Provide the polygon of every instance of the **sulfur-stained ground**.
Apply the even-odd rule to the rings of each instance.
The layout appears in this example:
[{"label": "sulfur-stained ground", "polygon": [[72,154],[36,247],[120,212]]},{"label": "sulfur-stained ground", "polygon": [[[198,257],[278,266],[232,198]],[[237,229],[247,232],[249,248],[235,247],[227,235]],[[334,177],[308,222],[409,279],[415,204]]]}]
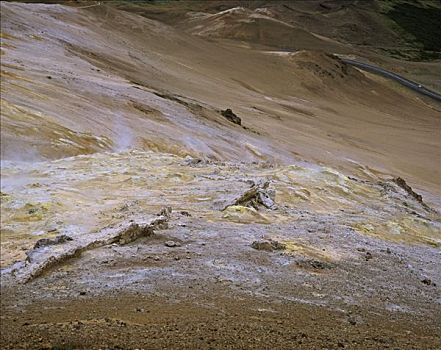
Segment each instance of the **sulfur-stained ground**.
[{"label": "sulfur-stained ground", "polygon": [[[391,179],[374,176],[349,177],[333,169],[306,163],[288,166],[277,166],[267,163],[209,162],[193,158],[147,152],[105,153],[37,163],[6,162],[2,168],[2,253],[2,266],[10,266],[2,272],[2,342],[9,348],[58,348],[196,348],[267,348],[272,344],[277,348],[397,348],[439,348],[440,274],[439,260],[440,228],[439,215],[430,203],[422,204]],[[56,249],[42,250],[42,259],[47,259],[70,244],[81,244],[124,222],[141,222],[153,218],[165,206],[173,209],[167,228],[157,229],[153,235],[139,238],[128,244],[111,244],[90,249],[46,269],[43,274],[24,282],[21,278],[34,261],[23,262],[37,240],[65,234],[73,238],[72,242],[57,244]],[[228,206],[255,183],[268,181],[275,192],[276,209]],[[252,248],[253,242],[279,242],[276,249],[262,250]]]},{"label": "sulfur-stained ground", "polygon": [[[84,7],[79,3],[43,4],[1,2],[1,341],[1,349],[441,349],[441,244],[440,149],[440,106],[387,80],[346,65],[335,54],[348,54],[368,60],[418,81],[435,83],[439,62],[403,62],[308,31],[325,23],[339,22],[327,15],[303,28],[287,23],[269,8],[215,9],[215,2],[143,3],[100,2]],[[231,109],[241,119],[241,126],[225,118],[225,109]],[[297,8],[307,10],[320,5],[309,1]],[[248,192],[256,195],[243,201]],[[292,18],[304,18],[301,11]]]}]

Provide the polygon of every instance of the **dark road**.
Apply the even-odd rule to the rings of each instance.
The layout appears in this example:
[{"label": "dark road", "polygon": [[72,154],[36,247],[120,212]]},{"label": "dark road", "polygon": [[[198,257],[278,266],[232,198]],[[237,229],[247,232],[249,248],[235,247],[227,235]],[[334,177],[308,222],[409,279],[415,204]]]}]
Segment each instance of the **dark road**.
[{"label": "dark road", "polygon": [[353,60],[347,59],[342,58],[342,61],[346,63],[366,71],[381,75],[388,78],[392,79],[409,88],[415,91],[420,94],[427,96],[441,103],[441,95],[433,91],[426,88],[420,84],[409,80],[399,75],[386,70],[379,67],[364,63]]}]

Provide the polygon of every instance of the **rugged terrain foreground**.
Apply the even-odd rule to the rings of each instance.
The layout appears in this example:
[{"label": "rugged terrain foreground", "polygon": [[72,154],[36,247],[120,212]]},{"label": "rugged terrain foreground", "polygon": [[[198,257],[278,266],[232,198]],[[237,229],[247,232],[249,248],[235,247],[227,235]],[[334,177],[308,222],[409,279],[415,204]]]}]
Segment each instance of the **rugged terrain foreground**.
[{"label": "rugged terrain foreground", "polygon": [[[8,347],[103,348],[269,348],[358,348],[437,349],[440,344],[440,311],[439,215],[393,179],[348,177],[330,168],[311,165],[273,166],[264,163],[210,162],[156,153],[131,152],[82,156],[28,165],[7,162],[3,169],[3,182],[19,181],[22,189],[3,199],[2,215],[5,227],[14,227],[13,235],[30,236],[27,232],[41,232],[35,237],[45,237],[33,248],[34,239],[11,240],[2,247],[4,265],[18,259],[2,276],[2,342]],[[274,205],[265,208],[253,188],[268,192],[267,200],[271,201],[271,189],[275,192]],[[69,236],[72,241],[56,242],[61,234]],[[142,226],[160,220],[161,225]]]},{"label": "rugged terrain foreground", "polygon": [[[381,22],[374,1],[356,5],[357,1],[264,2],[222,1],[204,2],[65,2],[54,4],[2,2],[1,173],[1,349],[441,349],[441,269],[440,104],[385,78],[347,65],[342,57],[378,63],[438,91],[440,64],[437,60],[417,61],[423,56],[436,56],[437,48],[427,41],[424,50],[412,45],[385,48],[375,34],[359,44],[346,30],[373,26],[392,38],[398,34]],[[327,37],[317,28],[339,22],[343,13],[358,14],[354,24],[338,27]],[[389,14],[407,5],[398,0],[389,2]],[[421,9],[435,14],[439,6],[422,5]],[[390,54],[401,48],[405,58]]]}]

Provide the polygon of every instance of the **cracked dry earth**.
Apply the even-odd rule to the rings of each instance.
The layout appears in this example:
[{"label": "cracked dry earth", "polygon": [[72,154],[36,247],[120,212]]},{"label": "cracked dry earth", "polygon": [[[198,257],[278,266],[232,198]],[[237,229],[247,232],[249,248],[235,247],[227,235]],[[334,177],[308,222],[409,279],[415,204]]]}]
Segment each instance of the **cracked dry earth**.
[{"label": "cracked dry earth", "polygon": [[[439,349],[441,345],[440,217],[433,203],[422,203],[403,183],[362,169],[355,176],[348,176],[336,170],[307,163],[285,166],[262,163],[212,162],[160,153],[132,151],[119,153],[102,153],[34,163],[2,161],[2,267],[1,343],[4,349],[340,349]],[[265,182],[269,182],[268,195],[276,204],[269,209],[257,201],[241,202],[241,196]]]}]

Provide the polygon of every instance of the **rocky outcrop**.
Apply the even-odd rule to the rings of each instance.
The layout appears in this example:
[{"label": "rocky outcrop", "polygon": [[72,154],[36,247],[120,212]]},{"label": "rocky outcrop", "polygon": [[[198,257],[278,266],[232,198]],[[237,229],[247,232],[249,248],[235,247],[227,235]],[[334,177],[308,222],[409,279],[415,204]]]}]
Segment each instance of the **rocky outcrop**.
[{"label": "rocky outcrop", "polygon": [[36,249],[47,246],[52,245],[61,244],[73,240],[72,237],[65,235],[59,235],[54,238],[45,238],[38,240],[34,246],[34,249]]},{"label": "rocky outcrop", "polygon": [[274,240],[267,240],[263,241],[254,241],[251,245],[252,248],[257,250],[270,251],[279,250],[283,250],[287,247],[286,246],[285,244]]},{"label": "rocky outcrop", "polygon": [[221,112],[222,116],[223,116],[228,120],[233,123],[239,125],[241,125],[241,118],[236,115],[231,109],[227,109],[222,111]]},{"label": "rocky outcrop", "polygon": [[171,207],[162,209],[159,216],[146,222],[141,223],[131,222],[132,221],[122,223],[115,227],[107,227],[100,231],[78,240],[61,239],[45,241],[41,243],[37,243],[33,249],[27,253],[27,259],[23,266],[14,272],[17,278],[24,283],[30,281],[46,272],[51,268],[64,262],[72,258],[80,256],[85,251],[112,244],[124,245],[134,241],[140,238],[153,235],[155,229],[164,229],[168,227],[167,223],[171,214]]},{"label": "rocky outcrop", "polygon": [[275,191],[270,188],[270,182],[268,181],[261,184],[254,184],[249,190],[244,193],[232,203],[221,209],[224,210],[231,206],[241,206],[253,208],[257,210],[262,206],[268,209],[278,209],[274,201],[275,199]]},{"label": "rocky outcrop", "polygon": [[393,182],[406,191],[408,195],[412,197],[424,207],[424,209],[428,210],[429,211],[434,211],[425,203],[424,202],[422,196],[414,191],[406,182],[405,180],[400,177],[398,177],[393,179]]}]

